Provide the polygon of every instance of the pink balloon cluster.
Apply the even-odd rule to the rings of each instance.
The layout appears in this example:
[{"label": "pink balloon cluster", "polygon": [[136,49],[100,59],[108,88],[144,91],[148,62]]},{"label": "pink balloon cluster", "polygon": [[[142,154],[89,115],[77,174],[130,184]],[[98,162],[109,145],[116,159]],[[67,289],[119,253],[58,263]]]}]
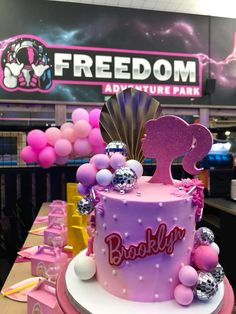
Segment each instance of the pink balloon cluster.
[{"label": "pink balloon cluster", "polygon": [[102,137],[99,126],[99,121],[101,110],[99,109],[94,109],[89,112],[81,107],[72,112],[72,123],[70,122],[64,123],[60,128],[54,127],[50,127],[44,132],[37,129],[30,131],[27,136],[27,141],[28,145],[21,150],[20,157],[27,163],[37,162],[42,168],[49,168],[55,163],[59,165],[66,164],[70,158],[81,157],[85,157],[87,156],[105,152],[105,144]]}]

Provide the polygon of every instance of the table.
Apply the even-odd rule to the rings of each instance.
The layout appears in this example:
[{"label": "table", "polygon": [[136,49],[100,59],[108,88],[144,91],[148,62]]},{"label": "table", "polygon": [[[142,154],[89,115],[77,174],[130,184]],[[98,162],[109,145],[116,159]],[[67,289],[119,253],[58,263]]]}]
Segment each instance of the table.
[{"label": "table", "polygon": [[[31,262],[23,262],[21,263],[14,263],[14,264],[4,284],[3,288],[8,287],[20,281],[31,277]],[[27,305],[26,303],[14,301],[2,296],[0,293],[0,312],[4,314],[27,314]],[[24,244],[24,247],[28,247],[43,244],[43,236],[35,235],[29,233]],[[38,216],[44,216],[48,214],[48,207],[49,203],[43,203],[39,211]],[[33,225],[32,228],[41,227],[46,225],[46,223],[42,223],[40,224]]]}]

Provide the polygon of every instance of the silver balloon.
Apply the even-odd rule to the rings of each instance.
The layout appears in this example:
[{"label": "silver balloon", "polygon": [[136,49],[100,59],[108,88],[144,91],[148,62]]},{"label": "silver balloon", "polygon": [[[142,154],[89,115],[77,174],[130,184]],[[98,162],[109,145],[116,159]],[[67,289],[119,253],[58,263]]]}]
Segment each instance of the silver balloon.
[{"label": "silver balloon", "polygon": [[211,273],[205,272],[201,272],[201,270],[198,274],[198,279],[196,284],[193,289],[194,294],[196,298],[202,301],[207,301],[213,297],[216,293],[218,289],[218,285],[215,279]]},{"label": "silver balloon", "polygon": [[225,274],[222,266],[218,263],[215,269],[211,271],[211,273],[215,279],[218,284],[222,282],[224,278]]},{"label": "silver balloon", "polygon": [[105,150],[107,155],[110,157],[115,153],[118,152],[123,155],[127,157],[128,155],[128,149],[126,144],[120,141],[112,141],[106,146]]},{"label": "silver balloon", "polygon": [[206,227],[202,227],[197,230],[196,229],[194,243],[195,247],[201,245],[208,245],[214,242],[214,235],[212,231],[208,228]]},{"label": "silver balloon", "polygon": [[137,176],[133,170],[128,167],[122,167],[118,169],[113,173],[112,182],[112,184],[117,191],[122,191],[126,192],[131,190],[134,188],[137,181]]},{"label": "silver balloon", "polygon": [[92,212],[94,208],[94,204],[91,198],[87,197],[80,199],[78,203],[77,204],[77,208],[78,212],[82,215],[86,215],[91,213]]}]

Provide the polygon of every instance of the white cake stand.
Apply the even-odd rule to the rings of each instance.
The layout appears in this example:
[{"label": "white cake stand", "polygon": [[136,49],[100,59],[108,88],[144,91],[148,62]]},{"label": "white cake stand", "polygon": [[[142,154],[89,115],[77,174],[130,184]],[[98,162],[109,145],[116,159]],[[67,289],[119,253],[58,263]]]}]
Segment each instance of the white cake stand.
[{"label": "white cake stand", "polygon": [[[218,292],[216,294],[210,301],[206,302],[194,301],[190,306],[186,307],[177,304],[174,300],[161,302],[150,302],[144,303],[131,301],[119,298],[109,293],[99,284],[95,278],[85,281],[80,281],[74,271],[75,257],[68,266],[65,276],[65,287],[70,300],[81,314],[87,313],[96,314],[171,314],[215,314],[219,312],[223,303],[224,291],[224,285],[222,282],[219,286]],[[85,255],[85,250],[78,254],[81,255]]]}]

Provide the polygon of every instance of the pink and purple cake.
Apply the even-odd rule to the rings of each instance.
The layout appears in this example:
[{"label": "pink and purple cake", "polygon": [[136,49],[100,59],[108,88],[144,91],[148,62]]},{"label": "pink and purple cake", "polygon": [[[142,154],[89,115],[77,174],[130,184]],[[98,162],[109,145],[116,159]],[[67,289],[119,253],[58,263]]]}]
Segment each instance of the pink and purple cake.
[{"label": "pink and purple cake", "polygon": [[[162,116],[156,119],[152,119],[144,123],[145,132],[142,141],[142,149],[145,157],[156,158],[157,167],[153,177],[143,176],[142,164],[134,159],[128,159],[126,145],[121,142],[113,142],[107,146],[106,154],[94,155],[88,164],[80,166],[77,172],[78,190],[86,196],[77,204],[80,214],[89,214],[90,220],[89,234],[91,235],[87,251],[79,254],[74,260],[66,279],[67,290],[73,302],[82,313],[110,313],[109,304],[104,301],[106,309],[102,309],[97,305],[96,310],[88,309],[86,304],[78,305],[84,289],[88,292],[89,285],[96,286],[95,293],[108,299],[110,295],[118,308],[114,313],[130,313],[129,303],[125,303],[127,312],[118,306],[128,300],[141,313],[176,313],[181,313],[180,308],[184,309],[186,313],[218,313],[221,307],[224,293],[223,283],[224,273],[218,261],[219,248],[215,242],[213,232],[204,226],[196,231],[196,223],[201,220],[203,205],[203,184],[197,178],[191,179],[173,180],[170,169],[172,161],[179,156],[183,156],[183,166],[186,171],[193,175],[202,171],[196,167],[196,162],[202,159],[210,150],[212,143],[212,136],[208,129],[199,124],[189,124],[175,116]],[[71,292],[70,272],[75,274],[75,278],[82,283],[83,288],[78,293],[78,298],[74,297],[77,287]],[[148,307],[151,303],[153,308],[143,308],[144,302]]]}]

